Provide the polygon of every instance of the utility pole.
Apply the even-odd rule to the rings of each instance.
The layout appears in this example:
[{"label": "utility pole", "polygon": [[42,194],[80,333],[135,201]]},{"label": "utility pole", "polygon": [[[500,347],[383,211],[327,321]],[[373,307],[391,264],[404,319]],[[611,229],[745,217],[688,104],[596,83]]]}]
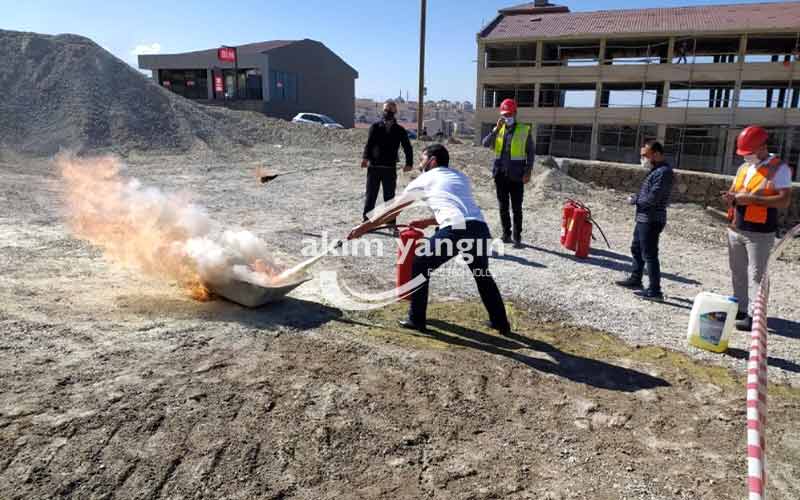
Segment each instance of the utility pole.
[{"label": "utility pole", "polygon": [[419,84],[417,120],[417,136],[421,137],[423,128],[424,110],[424,73],[425,51],[425,38],[426,16],[426,0],[421,0],[420,27],[420,52],[419,73]]}]

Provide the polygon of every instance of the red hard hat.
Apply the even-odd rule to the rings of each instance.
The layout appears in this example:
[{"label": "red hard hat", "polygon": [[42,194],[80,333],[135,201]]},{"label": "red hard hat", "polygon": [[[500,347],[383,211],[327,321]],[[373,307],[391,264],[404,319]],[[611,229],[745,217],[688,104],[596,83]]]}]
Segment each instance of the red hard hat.
[{"label": "red hard hat", "polygon": [[767,143],[768,139],[768,133],[764,128],[757,126],[748,126],[739,134],[737,141],[737,155],[742,156],[754,154],[761,146]]},{"label": "red hard hat", "polygon": [[509,98],[502,101],[500,106],[500,110],[501,114],[504,113],[510,113],[515,114],[517,111],[517,105],[514,100]]}]

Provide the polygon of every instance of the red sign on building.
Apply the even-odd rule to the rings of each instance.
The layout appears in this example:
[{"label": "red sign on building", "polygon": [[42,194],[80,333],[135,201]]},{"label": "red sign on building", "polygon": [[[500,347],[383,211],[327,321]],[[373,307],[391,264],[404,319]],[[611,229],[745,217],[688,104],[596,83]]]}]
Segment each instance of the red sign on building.
[{"label": "red sign on building", "polygon": [[214,75],[214,88],[215,92],[222,93],[224,92],[224,86],[223,79],[222,75]]},{"label": "red sign on building", "polygon": [[226,62],[236,62],[236,52],[235,48],[231,47],[223,47],[218,49],[218,60]]}]

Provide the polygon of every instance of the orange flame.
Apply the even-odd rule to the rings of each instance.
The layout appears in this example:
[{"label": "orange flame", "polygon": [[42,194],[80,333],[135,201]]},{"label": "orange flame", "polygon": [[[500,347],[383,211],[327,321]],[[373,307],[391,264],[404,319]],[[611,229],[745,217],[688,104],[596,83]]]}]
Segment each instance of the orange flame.
[{"label": "orange flame", "polygon": [[143,187],[137,180],[121,175],[122,163],[112,156],[83,159],[67,154],[60,154],[55,160],[63,179],[67,220],[75,236],[100,247],[108,258],[151,275],[177,281],[197,300],[210,300],[209,283],[224,283],[230,279],[253,280],[269,283],[277,273],[266,252],[266,244],[247,231],[227,231],[220,237],[211,233],[212,223],[204,209],[191,203],[186,196],[163,193],[157,189]]}]

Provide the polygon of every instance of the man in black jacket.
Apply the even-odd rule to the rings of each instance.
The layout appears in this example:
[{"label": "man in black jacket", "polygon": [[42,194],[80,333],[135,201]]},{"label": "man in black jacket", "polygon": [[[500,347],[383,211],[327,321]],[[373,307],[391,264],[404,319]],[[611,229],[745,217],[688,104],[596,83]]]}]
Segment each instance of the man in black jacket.
[{"label": "man in black jacket", "polygon": [[649,170],[638,194],[629,197],[629,202],[636,207],[636,222],[631,250],[634,264],[631,277],[616,283],[626,288],[641,289],[644,267],[646,262],[649,278],[649,288],[636,291],[635,295],[643,299],[661,301],[663,297],[660,284],[659,238],[667,222],[667,209],[670,199],[673,181],[673,169],[664,159],[663,145],[656,141],[649,141],[641,150],[641,165]]},{"label": "man in black jacket", "polygon": [[368,220],[368,213],[374,209],[380,187],[382,186],[384,201],[388,201],[394,198],[397,180],[397,168],[399,148],[402,144],[406,162],[404,172],[411,171],[413,160],[413,150],[406,130],[398,124],[395,118],[397,107],[394,101],[389,100],[384,103],[382,120],[370,126],[368,139],[363,152],[361,168],[367,168],[366,194],[362,220]]}]

